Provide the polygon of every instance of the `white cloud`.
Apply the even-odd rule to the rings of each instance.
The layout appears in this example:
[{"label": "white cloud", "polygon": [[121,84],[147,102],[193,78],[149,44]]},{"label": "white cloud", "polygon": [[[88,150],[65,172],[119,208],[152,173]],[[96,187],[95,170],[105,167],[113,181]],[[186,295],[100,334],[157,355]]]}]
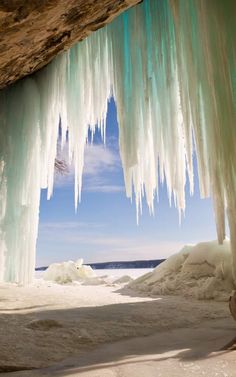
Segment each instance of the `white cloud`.
[{"label": "white cloud", "polygon": [[[87,263],[121,260],[156,259],[166,258],[180,249],[184,243],[177,241],[158,241],[135,236],[109,235],[106,231],[106,224],[88,223],[60,222],[62,223],[45,223],[40,225],[40,239],[47,248],[51,245],[56,256],[60,260],[71,258],[83,257]],[[64,252],[59,254],[55,251],[62,246],[62,250],[67,250],[66,257]],[[38,261],[38,265],[43,265],[45,261]],[[50,251],[47,255],[47,261],[50,257]],[[56,239],[57,244],[54,243]]]},{"label": "white cloud", "polygon": [[[95,192],[114,193],[124,191],[124,186],[114,184],[114,182],[111,183],[112,177],[111,178],[112,173],[116,172],[121,168],[120,159],[118,153],[114,148],[112,149],[105,145],[101,144],[87,144],[85,150],[85,154],[83,176],[83,191]],[[67,160],[67,156],[68,152],[66,146],[64,150],[59,157],[66,161],[69,167],[67,174],[63,175],[56,175],[55,180],[55,186],[58,187],[72,186],[74,182],[74,167],[69,165]]]},{"label": "white cloud", "polygon": [[65,231],[72,230],[89,229],[100,228],[105,226],[105,224],[88,222],[73,222],[67,221],[69,222],[48,222],[40,223],[39,228],[40,232],[51,231],[63,230]]},{"label": "white cloud", "polygon": [[112,185],[106,184],[108,185],[101,183],[100,185],[96,184],[94,184],[90,179],[89,184],[88,183],[85,187],[85,191],[94,192],[112,193],[123,192],[125,187],[117,185]]},{"label": "white cloud", "polygon": [[120,162],[119,157],[115,152],[104,145],[92,145],[90,144],[86,146],[85,151],[85,156],[84,175],[90,175],[95,176],[102,173],[104,171],[102,170],[111,171],[115,171],[120,168]]}]

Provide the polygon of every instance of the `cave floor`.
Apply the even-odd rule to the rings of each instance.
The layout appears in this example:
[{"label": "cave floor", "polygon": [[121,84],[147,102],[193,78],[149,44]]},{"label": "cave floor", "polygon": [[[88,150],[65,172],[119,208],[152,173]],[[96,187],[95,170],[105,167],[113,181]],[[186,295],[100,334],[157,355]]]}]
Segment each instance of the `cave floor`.
[{"label": "cave floor", "polygon": [[191,376],[226,377],[236,377],[236,351],[224,348],[236,335],[236,325],[229,313],[228,303],[209,301],[198,301],[175,296],[147,297],[118,286],[88,286],[76,284],[63,286],[38,280],[30,287],[21,287],[14,285],[0,285],[0,371],[2,376],[32,377],[41,376],[123,377],[160,377]]}]

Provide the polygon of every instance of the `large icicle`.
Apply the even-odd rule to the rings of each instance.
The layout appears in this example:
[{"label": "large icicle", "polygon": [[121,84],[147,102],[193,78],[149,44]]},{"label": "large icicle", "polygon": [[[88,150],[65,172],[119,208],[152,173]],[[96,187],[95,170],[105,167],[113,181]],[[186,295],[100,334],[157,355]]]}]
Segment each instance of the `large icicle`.
[{"label": "large icicle", "polygon": [[236,127],[235,117],[236,87],[234,30],[235,0],[145,0],[142,4],[126,12],[109,25],[93,34],[87,39],[59,57],[45,69],[30,78],[22,81],[0,93],[0,277],[6,280],[27,283],[33,278],[39,207],[40,187],[48,187],[48,198],[53,192],[54,161],[56,154],[59,120],[62,127],[62,144],[66,139],[66,133],[69,129],[69,156],[75,167],[75,206],[81,192],[84,152],[89,126],[94,131],[96,123],[104,136],[108,99],[113,94],[117,104],[121,154],[127,195],[131,197],[134,190],[138,215],[142,208],[142,198],[145,194],[151,213],[153,209],[153,200],[158,191],[158,182],[166,179],[170,203],[172,199],[181,214],[185,209],[185,193],[186,171],[190,180],[190,187],[193,192],[193,137],[197,154],[201,196],[213,196],[219,242],[224,240],[225,209],[226,205],[230,224],[235,276],[236,272]]},{"label": "large icicle", "polygon": [[218,0],[191,0],[187,1],[179,0],[170,0],[175,19],[177,47],[177,60],[179,80],[181,89],[181,107],[184,115],[184,123],[193,125],[198,163],[200,186],[203,197],[210,193],[213,199],[218,237],[219,242],[223,243],[225,236],[225,206],[227,207],[234,267],[233,268],[234,276],[236,281],[236,179],[236,63],[235,25],[236,7],[235,1],[229,0],[224,1]]}]

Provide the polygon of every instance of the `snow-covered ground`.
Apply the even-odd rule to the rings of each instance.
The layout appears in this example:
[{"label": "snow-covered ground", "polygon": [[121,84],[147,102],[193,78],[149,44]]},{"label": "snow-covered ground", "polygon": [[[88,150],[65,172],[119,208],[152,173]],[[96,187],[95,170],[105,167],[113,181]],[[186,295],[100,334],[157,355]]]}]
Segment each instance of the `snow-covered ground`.
[{"label": "snow-covered ground", "polygon": [[[183,298],[179,296],[160,296],[153,298],[135,292],[121,284],[85,285],[80,282],[65,284],[58,284],[38,278],[31,286],[23,287],[7,284],[0,284],[0,371],[10,372],[17,371],[13,375],[19,377],[55,376],[106,377],[158,377],[192,376],[223,377],[235,377],[236,359],[234,352],[230,353],[219,350],[236,335],[235,321],[230,317],[227,302],[203,301]],[[112,270],[112,274],[118,277],[132,273],[127,271]],[[108,274],[108,270],[100,271],[99,274]],[[1,376],[10,376],[4,372]],[[134,270],[135,274],[142,272]]]},{"label": "snow-covered ground", "polygon": [[47,270],[39,275],[48,281],[52,281],[63,284],[70,283],[76,283],[86,285],[101,285],[122,284],[129,283],[129,287],[139,293],[155,296],[160,295],[178,295],[197,298],[195,299],[213,299],[219,301],[228,301],[231,293],[236,288],[234,282],[232,271],[232,256],[229,240],[225,240],[221,246],[216,240],[214,241],[202,242],[195,245],[186,245],[178,252],[159,265],[154,270],[148,269],[131,269],[92,270],[90,266],[83,265],[83,260],[71,261],[60,263],[55,263],[49,266]]}]

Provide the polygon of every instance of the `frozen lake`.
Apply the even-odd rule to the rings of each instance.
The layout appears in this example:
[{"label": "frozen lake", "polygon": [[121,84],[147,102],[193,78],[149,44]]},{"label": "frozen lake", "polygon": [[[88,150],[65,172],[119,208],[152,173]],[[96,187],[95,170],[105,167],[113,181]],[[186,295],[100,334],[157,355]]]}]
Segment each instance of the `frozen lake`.
[{"label": "frozen lake", "polygon": [[122,277],[120,276],[128,275],[133,278],[137,278],[149,272],[153,271],[153,269],[147,268],[139,268],[135,269],[100,269],[94,270],[97,275],[100,276],[106,275],[113,276]]},{"label": "frozen lake", "polygon": [[[98,276],[102,276],[107,275],[111,277],[116,277],[118,278],[122,276],[127,275],[133,278],[134,279],[147,273],[152,271],[154,269],[148,268],[139,268],[135,269],[98,269],[94,270],[97,275]],[[35,277],[38,278],[42,278],[43,274],[44,271],[35,271]]]}]

